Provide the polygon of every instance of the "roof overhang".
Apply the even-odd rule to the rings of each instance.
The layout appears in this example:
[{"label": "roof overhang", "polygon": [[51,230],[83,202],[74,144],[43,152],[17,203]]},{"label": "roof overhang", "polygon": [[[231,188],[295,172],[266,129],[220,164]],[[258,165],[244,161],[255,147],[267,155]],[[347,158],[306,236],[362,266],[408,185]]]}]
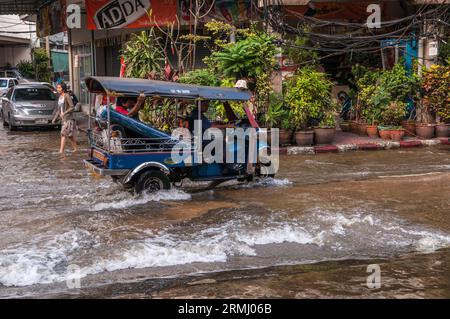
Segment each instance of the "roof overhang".
[{"label": "roof overhang", "polygon": [[89,77],[84,80],[90,93],[104,94],[112,96],[138,96],[143,93],[146,96],[153,96],[166,98],[198,100],[244,101],[250,100],[251,95],[250,91],[233,88],[201,86],[184,84],[173,82],[131,78],[109,77]]},{"label": "roof overhang", "polygon": [[44,5],[57,1],[58,0],[0,0],[0,15],[15,14],[33,14],[37,13],[40,8]]}]

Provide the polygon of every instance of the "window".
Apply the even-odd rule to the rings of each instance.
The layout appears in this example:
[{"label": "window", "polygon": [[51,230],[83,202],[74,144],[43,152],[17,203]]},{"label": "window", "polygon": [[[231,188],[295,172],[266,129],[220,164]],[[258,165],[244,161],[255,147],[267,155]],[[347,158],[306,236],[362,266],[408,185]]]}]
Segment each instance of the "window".
[{"label": "window", "polygon": [[43,100],[48,100],[52,101],[56,100],[56,96],[55,95],[50,89],[42,88],[28,88],[24,89],[19,89],[15,90],[14,99],[16,101],[22,101]]},{"label": "window", "polygon": [[0,79],[0,88],[6,88],[8,84],[8,80],[4,79]]},{"label": "window", "polygon": [[10,88],[14,86],[14,84],[13,80],[9,80],[9,81],[8,87]]}]

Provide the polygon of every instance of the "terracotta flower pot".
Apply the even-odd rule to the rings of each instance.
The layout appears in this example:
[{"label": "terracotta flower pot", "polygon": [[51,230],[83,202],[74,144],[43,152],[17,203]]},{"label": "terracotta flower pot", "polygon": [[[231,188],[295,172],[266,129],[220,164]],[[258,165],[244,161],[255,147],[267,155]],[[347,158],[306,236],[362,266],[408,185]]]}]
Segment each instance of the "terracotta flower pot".
[{"label": "terracotta flower pot", "polygon": [[450,135],[450,125],[448,124],[439,124],[435,126],[436,130],[436,137],[449,137]]},{"label": "terracotta flower pot", "polygon": [[416,123],[408,121],[403,121],[401,124],[402,126],[405,130],[405,136],[407,136],[411,137],[415,136]]},{"label": "terracotta flower pot", "polygon": [[350,130],[350,123],[348,122],[342,122],[340,125],[341,130],[344,132],[349,132]]},{"label": "terracotta flower pot", "polygon": [[314,133],[315,137],[314,140],[316,144],[330,144],[333,142],[335,134],[335,127],[317,127],[319,128],[314,128]]},{"label": "terracotta flower pot", "polygon": [[430,139],[434,137],[435,127],[435,125],[429,124],[416,124],[416,134],[419,138],[426,139]]},{"label": "terracotta flower pot", "polygon": [[358,129],[357,126],[357,122],[355,121],[351,121],[350,124],[350,131],[353,133],[357,133]]},{"label": "terracotta flower pot", "polygon": [[367,131],[367,135],[371,138],[378,138],[378,129],[376,125],[367,125],[366,130]]},{"label": "terracotta flower pot", "polygon": [[367,123],[358,123],[358,134],[361,136],[366,136],[367,134]]},{"label": "terracotta flower pot", "polygon": [[384,140],[390,140],[391,136],[390,135],[390,129],[383,128],[379,128],[379,133],[380,137]]},{"label": "terracotta flower pot", "polygon": [[313,145],[314,139],[314,132],[312,131],[299,131],[295,133],[295,140],[297,145],[300,146],[308,146]]},{"label": "terracotta flower pot", "polygon": [[390,132],[390,136],[393,141],[401,141],[402,138],[405,134],[405,130],[403,129],[391,129]]},{"label": "terracotta flower pot", "polygon": [[291,142],[291,136],[292,132],[289,130],[284,129],[280,129],[279,132],[279,144],[282,145],[290,144]]}]

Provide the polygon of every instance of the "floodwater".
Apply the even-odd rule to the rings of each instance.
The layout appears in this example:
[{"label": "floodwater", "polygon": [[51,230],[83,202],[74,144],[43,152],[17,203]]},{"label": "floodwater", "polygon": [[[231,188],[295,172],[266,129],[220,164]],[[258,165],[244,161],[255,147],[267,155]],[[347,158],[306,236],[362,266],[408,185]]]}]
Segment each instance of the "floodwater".
[{"label": "floodwater", "polygon": [[[333,298],[337,297],[390,298],[450,298],[450,148],[446,146],[415,149],[281,157],[281,169],[276,179],[247,184],[229,183],[211,191],[192,193],[187,189],[174,189],[152,195],[134,196],[107,179],[95,179],[87,174],[82,164],[87,149],[85,137],[79,154],[58,155],[59,135],[57,131],[37,131],[7,132],[0,127],[0,298],[24,297],[113,298],[242,297]],[[367,285],[367,267],[372,264],[379,265],[381,272],[380,288],[370,289]],[[69,276],[81,277],[77,288],[78,281]]]}]

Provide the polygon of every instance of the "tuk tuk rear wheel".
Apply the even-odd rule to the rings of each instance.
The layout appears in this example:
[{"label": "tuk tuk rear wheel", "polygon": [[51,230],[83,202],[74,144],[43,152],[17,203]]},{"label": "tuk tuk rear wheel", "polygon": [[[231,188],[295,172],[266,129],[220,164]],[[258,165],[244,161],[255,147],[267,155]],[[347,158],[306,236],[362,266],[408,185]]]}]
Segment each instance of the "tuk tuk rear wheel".
[{"label": "tuk tuk rear wheel", "polygon": [[135,187],[135,192],[139,194],[143,192],[153,193],[165,189],[170,189],[171,185],[170,181],[167,175],[161,171],[157,170],[151,170],[144,172],[140,175],[135,184],[134,189]]}]

